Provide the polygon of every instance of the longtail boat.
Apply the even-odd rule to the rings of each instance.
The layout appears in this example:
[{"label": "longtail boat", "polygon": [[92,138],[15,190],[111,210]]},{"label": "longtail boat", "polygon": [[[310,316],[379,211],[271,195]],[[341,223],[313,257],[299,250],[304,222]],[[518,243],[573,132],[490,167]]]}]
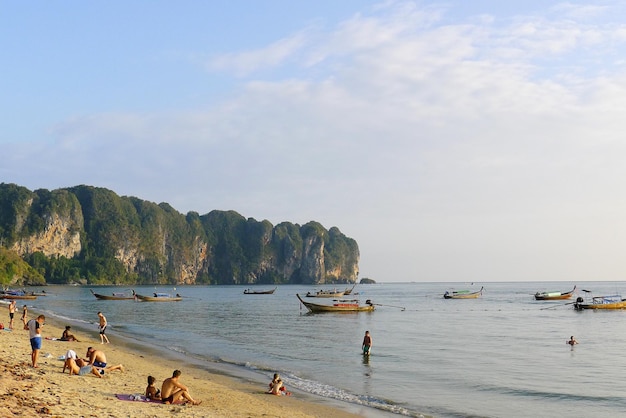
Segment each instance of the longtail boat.
[{"label": "longtail boat", "polygon": [[356,285],[356,283],[350,288],[346,288],[346,290],[344,292],[344,296],[350,295],[354,289]]},{"label": "longtail boat", "polygon": [[295,294],[299,300],[311,313],[330,312],[355,312],[374,311],[376,306],[368,299],[363,306],[361,305],[358,300],[337,300],[333,301],[333,304],[318,304],[305,301],[299,294]]},{"label": "longtail boat", "polygon": [[619,295],[610,295],[608,296],[604,296],[592,297],[591,302],[587,302],[581,297],[577,298],[574,304],[574,309],[579,310],[593,309],[594,310],[613,310],[626,309],[626,299],[624,299]]},{"label": "longtail boat", "polygon": [[468,291],[470,290],[450,291],[446,291],[443,297],[446,299],[473,299],[477,298],[482,295],[482,292],[484,288],[483,286],[479,291],[473,292]]},{"label": "longtail boat", "polygon": [[18,291],[5,291],[4,293],[0,294],[0,298],[10,300],[33,300],[37,299],[37,296],[33,294],[29,294],[24,292]]},{"label": "longtail boat", "polygon": [[243,294],[273,294],[277,288],[276,286],[274,289],[268,290],[263,290],[257,291],[248,289],[244,290]]},{"label": "longtail boat", "polygon": [[344,296],[345,292],[343,291],[329,290],[321,290],[313,293],[311,292],[307,292],[306,297],[315,297],[334,298],[340,298]]},{"label": "longtail boat", "polygon": [[534,296],[536,300],[562,300],[571,298],[571,297],[576,289],[576,285],[572,290],[568,292],[537,292]]},{"label": "longtail boat", "polygon": [[134,300],[136,295],[135,291],[131,290],[132,294],[117,292],[113,292],[112,295],[106,295],[95,293],[91,288],[90,290],[91,292],[97,299],[102,300]]},{"label": "longtail boat", "polygon": [[178,294],[174,296],[168,294],[162,293],[154,293],[153,296],[149,296],[137,294],[135,294],[136,298],[141,301],[150,302],[171,302],[180,301],[184,298]]}]

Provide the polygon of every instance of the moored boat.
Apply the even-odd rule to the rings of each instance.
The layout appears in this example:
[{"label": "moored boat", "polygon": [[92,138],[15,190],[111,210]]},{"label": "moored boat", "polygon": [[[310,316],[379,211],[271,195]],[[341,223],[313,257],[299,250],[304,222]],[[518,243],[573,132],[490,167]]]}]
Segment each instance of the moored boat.
[{"label": "moored boat", "polygon": [[576,289],[576,285],[572,290],[568,292],[537,292],[534,296],[536,300],[562,300],[571,298],[574,293]]},{"label": "moored boat", "polygon": [[346,290],[344,292],[344,296],[350,295],[354,289],[356,285],[356,283],[350,288],[346,288]]},{"label": "moored boat", "polygon": [[468,291],[470,290],[450,291],[446,291],[443,296],[446,299],[473,299],[477,298],[482,295],[482,292],[484,288],[483,286],[479,291],[473,292]]},{"label": "moored boat", "polygon": [[249,289],[244,290],[243,294],[273,294],[277,288],[276,286],[274,289],[268,290],[261,290],[257,291]]},{"label": "moored boat", "polygon": [[578,297],[574,303],[574,309],[579,310],[593,309],[594,310],[613,310],[626,309],[626,299],[624,299],[619,295],[610,295],[608,296],[604,296],[592,297],[590,302],[586,302],[582,297]]},{"label": "moored boat", "polygon": [[136,295],[135,291],[131,290],[131,294],[119,292],[113,292],[112,295],[106,295],[95,293],[91,288],[90,290],[91,292],[97,299],[102,300],[134,300]]},{"label": "moored boat", "polygon": [[335,298],[340,298],[344,296],[345,292],[343,291],[329,290],[319,290],[321,291],[311,292],[307,292],[306,297],[316,297]]},{"label": "moored boat", "polygon": [[180,301],[184,298],[178,294],[174,296],[168,294],[162,293],[154,293],[153,296],[149,296],[137,294],[135,294],[136,298],[141,301],[152,302],[171,302]]},{"label": "moored boat", "polygon": [[312,313],[329,312],[357,312],[374,311],[376,306],[368,299],[364,304],[360,304],[358,300],[355,299],[351,300],[337,300],[333,301],[333,304],[320,304],[308,302],[302,299],[301,295],[296,294],[297,297],[302,304]]},{"label": "moored boat", "polygon": [[33,300],[37,299],[37,295],[25,293],[23,292],[6,291],[2,294],[0,294],[0,298],[10,300]]}]

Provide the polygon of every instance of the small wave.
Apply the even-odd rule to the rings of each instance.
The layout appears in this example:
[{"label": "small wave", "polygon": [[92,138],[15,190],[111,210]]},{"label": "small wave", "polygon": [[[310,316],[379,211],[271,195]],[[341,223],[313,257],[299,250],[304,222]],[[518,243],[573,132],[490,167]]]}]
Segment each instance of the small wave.
[{"label": "small wave", "polygon": [[344,390],[316,381],[302,378],[291,372],[283,370],[279,371],[252,364],[248,362],[241,364],[236,364],[231,362],[231,364],[245,367],[258,372],[266,372],[270,374],[278,372],[286,386],[297,389],[304,392],[318,396],[364,406],[399,415],[417,418],[426,418],[427,415],[412,411],[391,402],[371,396],[354,394]]}]

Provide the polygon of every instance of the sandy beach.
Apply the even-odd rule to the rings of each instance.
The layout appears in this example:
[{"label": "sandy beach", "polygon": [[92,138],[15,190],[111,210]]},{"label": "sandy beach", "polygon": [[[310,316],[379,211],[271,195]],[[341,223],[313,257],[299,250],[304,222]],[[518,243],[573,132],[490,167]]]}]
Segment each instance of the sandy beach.
[{"label": "sandy beach", "polygon": [[[67,342],[44,339],[39,358],[39,368],[32,368],[30,360],[31,350],[27,331],[22,329],[21,315],[16,315],[14,331],[0,330],[0,416],[105,417],[159,417],[166,416],[195,417],[292,417],[296,418],[315,417],[348,418],[359,416],[343,410],[300,398],[296,392],[291,396],[275,396],[264,393],[267,387],[245,382],[218,374],[211,373],[166,359],[155,358],[126,346],[116,345],[115,341],[102,345],[97,332],[90,333],[72,332],[81,342]],[[180,382],[188,387],[193,398],[202,401],[202,405],[168,405],[147,402],[118,400],[115,394],[144,395],[148,374],[156,377],[158,389],[165,378],[171,377],[174,369],[182,370]],[[123,364],[125,372],[113,371],[100,378],[93,375],[77,376],[62,372],[64,362],[60,358],[71,348],[83,359],[89,346],[104,350],[109,365]],[[47,317],[42,334],[44,338],[59,338],[65,326]],[[8,327],[8,312],[1,322]]]}]

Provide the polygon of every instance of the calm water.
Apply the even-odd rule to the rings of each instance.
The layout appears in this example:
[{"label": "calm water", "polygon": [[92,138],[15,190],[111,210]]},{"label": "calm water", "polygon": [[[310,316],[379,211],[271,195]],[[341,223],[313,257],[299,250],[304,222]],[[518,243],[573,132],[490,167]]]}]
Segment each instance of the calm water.
[{"label": "calm water", "polygon": [[[411,416],[456,417],[504,417],[623,416],[626,412],[626,357],[626,311],[576,312],[566,301],[544,302],[534,301],[532,294],[538,291],[569,291],[576,283],[579,289],[593,290],[594,295],[626,293],[626,282],[562,283],[483,283],[477,284],[417,283],[358,285],[354,291],[380,305],[374,313],[307,314],[294,294],[321,289],[308,286],[279,286],[274,295],[243,295],[244,286],[183,286],[176,289],[186,300],[175,303],[159,303],[95,300],[88,288],[52,286],[45,288],[50,296],[26,302],[49,315],[59,316],[72,325],[90,331],[97,339],[96,312],[103,311],[111,324],[108,333],[113,342],[119,337],[128,337],[157,350],[181,354],[209,368],[228,367],[230,373],[255,380],[264,388],[274,371],[280,372],[288,388],[298,394],[306,393],[347,405],[349,409],[367,417]],[[473,300],[444,300],[441,295],[450,288],[478,290],[482,284],[486,288],[482,298]],[[373,338],[372,354],[368,360],[359,353],[364,331],[369,329]],[[573,334],[580,343],[572,349],[564,342]],[[102,287],[93,290],[106,294],[124,289]],[[156,288],[136,287],[138,293],[151,294]],[[155,290],[172,291],[164,287]]]}]

